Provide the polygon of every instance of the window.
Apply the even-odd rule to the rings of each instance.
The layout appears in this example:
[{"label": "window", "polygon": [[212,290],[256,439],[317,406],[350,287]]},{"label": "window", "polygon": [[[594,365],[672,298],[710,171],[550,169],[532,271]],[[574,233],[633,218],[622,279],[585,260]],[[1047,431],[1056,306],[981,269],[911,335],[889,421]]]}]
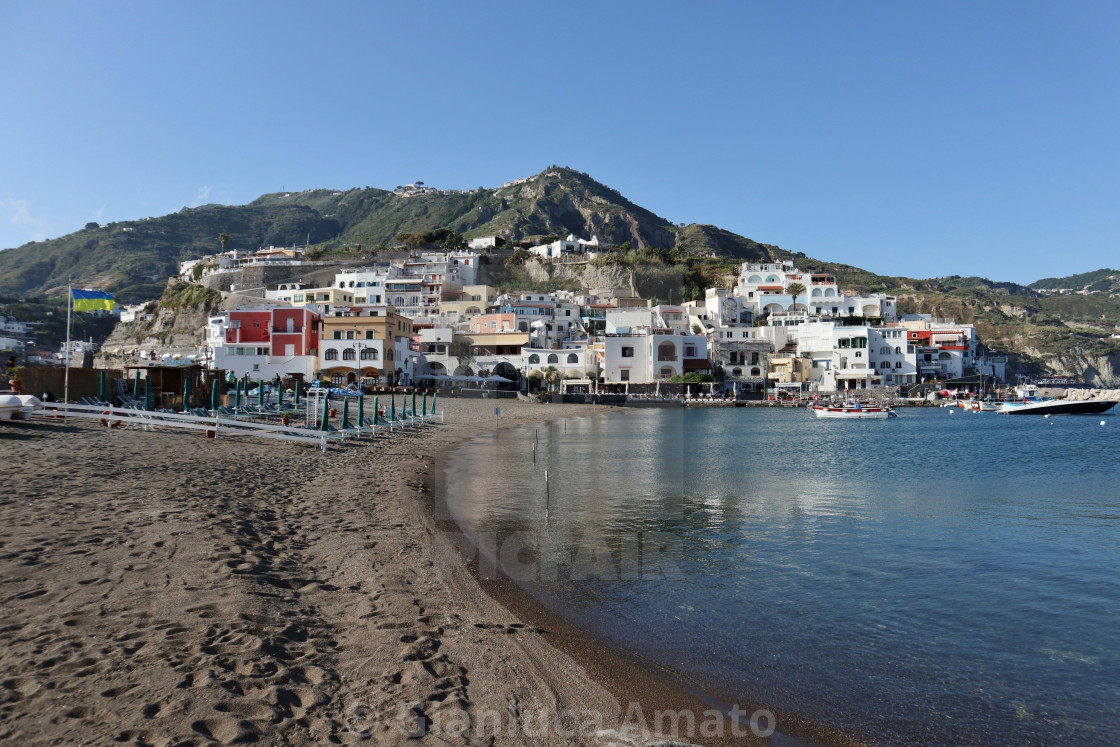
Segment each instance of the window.
[{"label": "window", "polygon": [[294,294],[293,297],[293,302],[298,303],[300,303],[304,301],[304,294],[300,293],[301,294]]},{"label": "window", "polygon": [[348,361],[352,361],[356,359],[356,352],[353,348],[348,348],[343,351],[342,356],[343,360]]},{"label": "window", "polygon": [[555,354],[549,354],[546,361],[550,364],[554,364],[559,362],[558,356]]},{"label": "window", "polygon": [[365,361],[374,360],[378,360],[378,351],[372,348],[368,348],[361,351],[361,360]]},{"label": "window", "polygon": [[327,349],[324,353],[324,360],[333,361],[338,359],[338,350],[333,348]]},{"label": "window", "polygon": [[295,344],[285,344],[285,350],[284,355],[287,357],[291,357],[295,355]]},{"label": "window", "polygon": [[898,369],[902,368],[902,362],[900,361],[896,361],[895,364],[895,368]]},{"label": "window", "polygon": [[346,333],[346,338],[347,340],[351,340],[355,339],[355,332],[352,330],[347,330]]},{"label": "window", "polygon": [[531,354],[528,359],[528,363],[531,365],[539,365],[540,361],[539,355],[535,354]]},{"label": "window", "polygon": [[624,369],[620,371],[620,381],[630,381],[630,369]]},{"label": "window", "polygon": [[370,340],[375,339],[373,330],[370,329],[365,331],[365,339]]},{"label": "window", "polygon": [[333,339],[338,340],[342,339],[342,332],[339,330],[335,330],[333,333]]},{"label": "window", "polygon": [[574,364],[578,363],[578,357],[575,353],[570,353],[567,357],[567,364]]},{"label": "window", "polygon": [[621,349],[621,357],[626,358],[630,358],[634,357],[634,348],[630,346],[622,346]]}]

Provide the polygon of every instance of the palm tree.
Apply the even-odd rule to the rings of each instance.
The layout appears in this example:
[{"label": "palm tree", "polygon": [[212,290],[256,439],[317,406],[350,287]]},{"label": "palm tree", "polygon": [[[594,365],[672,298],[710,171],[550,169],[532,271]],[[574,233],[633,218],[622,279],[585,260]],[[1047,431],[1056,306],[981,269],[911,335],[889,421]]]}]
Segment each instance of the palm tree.
[{"label": "palm tree", "polygon": [[549,366],[544,372],[544,381],[550,388],[561,376],[560,371],[554,366]]},{"label": "palm tree", "polygon": [[229,235],[222,233],[219,237],[219,242],[220,240],[223,254],[226,250],[226,247],[228,243],[229,239]]},{"label": "palm tree", "polygon": [[802,295],[806,293],[806,286],[799,282],[790,282],[786,288],[786,292],[791,295],[793,300],[791,306],[791,311],[796,304],[798,296]]}]

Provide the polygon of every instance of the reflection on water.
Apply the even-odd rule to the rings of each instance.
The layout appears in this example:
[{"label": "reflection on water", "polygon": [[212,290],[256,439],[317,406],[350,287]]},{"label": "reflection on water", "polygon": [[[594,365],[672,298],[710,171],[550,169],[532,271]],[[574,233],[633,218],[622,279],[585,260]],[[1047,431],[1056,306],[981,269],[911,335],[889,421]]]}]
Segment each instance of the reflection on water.
[{"label": "reflection on water", "polygon": [[739,701],[758,701],[789,709],[882,743],[928,739],[929,729],[951,742],[1109,742],[1120,725],[1120,591],[1117,540],[1120,419],[1032,418],[913,409],[894,421],[820,422],[794,410],[672,410],[589,417],[512,429],[468,443],[450,458],[447,497],[454,516],[506,570],[561,612],[613,645],[654,659]]}]

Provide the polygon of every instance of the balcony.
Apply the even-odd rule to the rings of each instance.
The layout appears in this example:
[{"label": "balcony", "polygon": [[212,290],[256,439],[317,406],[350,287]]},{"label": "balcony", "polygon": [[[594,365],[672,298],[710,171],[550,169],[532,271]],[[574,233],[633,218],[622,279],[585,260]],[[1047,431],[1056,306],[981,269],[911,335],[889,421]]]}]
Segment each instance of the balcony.
[{"label": "balcony", "polygon": [[659,355],[657,359],[658,362],[675,362],[678,360],[678,356],[674,355]]},{"label": "balcony", "polygon": [[299,326],[289,329],[286,327],[273,326],[271,329],[272,333],[277,334],[299,334],[303,332],[303,326]]}]

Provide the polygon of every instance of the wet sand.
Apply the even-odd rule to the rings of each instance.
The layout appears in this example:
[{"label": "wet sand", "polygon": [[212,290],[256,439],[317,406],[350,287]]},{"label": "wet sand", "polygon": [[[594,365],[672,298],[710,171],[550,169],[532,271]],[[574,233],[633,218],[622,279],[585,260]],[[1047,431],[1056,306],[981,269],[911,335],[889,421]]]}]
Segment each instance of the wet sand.
[{"label": "wet sand", "polygon": [[[494,405],[501,404],[503,425],[588,412],[588,407],[443,399],[447,423],[319,451],[302,445],[205,438],[194,432],[149,432],[42,421],[0,424],[0,483],[8,487],[0,501],[0,678],[0,741],[12,744],[454,744],[459,745],[660,744],[674,735],[642,733],[623,727],[656,726],[655,711],[689,709],[698,727],[676,738],[699,744],[763,743],[749,733],[742,739],[704,713],[710,706],[568,626],[503,578],[480,583],[472,550],[442,516],[432,489],[439,456],[480,429],[495,427]],[[779,715],[777,727],[786,733],[842,741],[810,725]]]}]

